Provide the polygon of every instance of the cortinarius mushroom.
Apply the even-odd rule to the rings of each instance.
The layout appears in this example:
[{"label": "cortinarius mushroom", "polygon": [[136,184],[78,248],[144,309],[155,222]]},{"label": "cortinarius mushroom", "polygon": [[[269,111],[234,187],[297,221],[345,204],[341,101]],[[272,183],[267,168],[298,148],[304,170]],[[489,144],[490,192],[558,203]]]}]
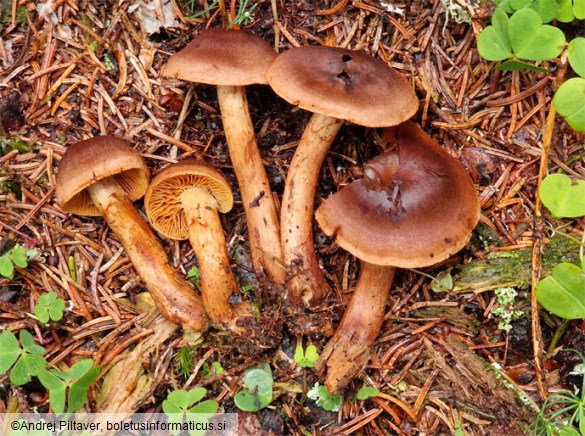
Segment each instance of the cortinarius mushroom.
[{"label": "cortinarius mushroom", "polygon": [[216,324],[240,334],[244,332],[239,321],[244,317],[253,317],[249,303],[237,298],[240,302],[236,304],[230,303],[240,292],[235,278],[231,271],[225,239],[218,212],[226,213],[233,207],[233,198],[230,186],[223,176],[211,166],[195,160],[187,160],[169,166],[156,175],[149,186],[145,198],[145,208],[152,226],[164,236],[177,240],[189,239],[198,259],[201,278],[201,292],[205,309],[211,320]]},{"label": "cortinarius mushroom", "polygon": [[390,142],[390,148],[366,165],[363,178],[351,183],[323,202],[316,212],[316,220],[327,235],[335,235],[339,245],[363,261],[361,273],[354,293],[336,332],[322,353],[316,367],[321,376],[326,374],[326,387],[333,392],[342,389],[368,361],[371,346],[379,332],[384,318],[385,306],[393,278],[395,267],[411,268],[429,266],[446,259],[462,248],[467,242],[479,218],[480,206],[473,183],[459,162],[443,150],[415,124],[407,122],[385,131],[384,138]]},{"label": "cortinarius mushroom", "polygon": [[323,47],[301,47],[289,50],[279,55],[268,70],[267,79],[275,92],[289,102],[314,113],[305,129],[290,165],[282,201],[281,220],[281,234],[284,262],[289,278],[289,301],[294,305],[303,302],[308,306],[316,306],[328,293],[328,286],[321,272],[314,252],[312,227],[313,221],[313,204],[320,167],[333,140],[345,120],[369,127],[385,127],[395,125],[413,116],[419,105],[414,93],[404,77],[391,69],[383,62],[364,53],[337,48]]},{"label": "cortinarius mushroom", "polygon": [[149,228],[133,206],[132,202],[142,197],[147,189],[148,181],[148,172],[142,157],[123,140],[110,136],[101,136],[75,143],[68,148],[61,161],[57,178],[56,194],[58,202],[64,211],[87,216],[103,216],[110,227],[117,236],[136,270],[144,282],[157,307],[166,318],[188,329],[201,330],[205,329],[207,321],[201,300],[191,285],[180,277],[168,262],[166,254]]},{"label": "cortinarius mushroom", "polygon": [[171,57],[163,71],[163,75],[193,82],[217,85],[218,98],[229,152],[240,189],[248,226],[250,246],[253,262],[256,272],[266,274],[275,284],[283,284],[286,275],[283,267],[278,215],[270,186],[256,142],[244,87],[251,84],[266,84],[265,72],[275,58],[276,54],[269,44],[250,32],[218,29],[212,29],[201,33],[186,47]]}]

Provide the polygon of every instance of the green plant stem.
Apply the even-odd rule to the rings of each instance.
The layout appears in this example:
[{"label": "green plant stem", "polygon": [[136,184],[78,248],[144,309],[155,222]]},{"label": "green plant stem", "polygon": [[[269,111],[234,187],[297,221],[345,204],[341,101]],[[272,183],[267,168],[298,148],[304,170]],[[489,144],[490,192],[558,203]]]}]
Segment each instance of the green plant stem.
[{"label": "green plant stem", "polygon": [[546,359],[549,359],[554,351],[559,340],[566,330],[571,320],[569,319],[563,319],[562,323],[559,326],[555,331],[548,348],[546,355]]},{"label": "green plant stem", "polygon": [[[540,280],[541,274],[541,262],[543,250],[543,232],[544,228],[543,207],[537,188],[535,195],[534,217],[533,228],[533,245],[531,265],[531,291],[531,310],[532,344],[535,363],[537,384],[539,396],[543,399],[547,398],[548,392],[544,377],[544,364],[541,329],[540,328],[539,307],[536,295],[536,287]],[[551,141],[555,123],[556,111],[551,103],[544,130],[538,179],[538,187],[547,174],[548,159]],[[557,75],[555,84],[558,88],[563,81],[567,65],[567,50],[565,49],[562,54],[560,60],[560,66]]]}]

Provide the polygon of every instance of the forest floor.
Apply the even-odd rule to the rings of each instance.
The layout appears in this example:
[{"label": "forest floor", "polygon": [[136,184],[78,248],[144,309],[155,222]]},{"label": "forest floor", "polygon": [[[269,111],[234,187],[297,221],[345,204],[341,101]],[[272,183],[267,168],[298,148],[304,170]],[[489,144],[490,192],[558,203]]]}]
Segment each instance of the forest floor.
[{"label": "forest floor", "polygon": [[[585,223],[581,220],[555,220],[535,202],[543,143],[556,78],[555,72],[501,71],[478,55],[475,39],[488,22],[493,7],[476,1],[438,0],[391,3],[373,0],[260,1],[232,3],[242,29],[253,31],[281,52],[293,46],[328,45],[363,51],[378,58],[406,77],[421,102],[414,121],[465,167],[474,181],[481,204],[481,219],[465,249],[437,265],[419,270],[397,270],[383,325],[366,368],[346,387],[338,411],[328,411],[306,394],[319,380],[313,368],[301,368],[294,358],[296,346],[314,344],[320,353],[327,338],[296,337],[285,329],[279,345],[250,357],[240,352],[228,334],[215,331],[194,339],[171,327],[167,339],[138,356],[140,373],[149,379],[149,388],[134,397],[133,410],[158,411],[170,391],[204,386],[225,412],[240,412],[240,426],[259,434],[526,434],[546,394],[572,388],[566,376],[576,363],[560,350],[585,347],[582,321],[566,323],[543,310],[531,312],[533,283],[561,260],[577,261]],[[119,243],[102,218],[82,217],[62,212],[54,197],[60,159],[71,144],[98,135],[120,135],[142,154],[152,175],[171,162],[194,156],[220,169],[236,192],[235,207],[221,218],[234,270],[249,299],[283,323],[282,296],[264,287],[251,268],[245,218],[227,148],[215,88],[160,76],[167,59],[207,27],[223,27],[218,2],[189,0],[182,2],[52,0],[45,2],[0,0],[0,255],[16,244],[36,252],[26,268],[17,268],[13,278],[0,277],[0,330],[30,330],[51,366],[63,370],[82,359],[90,357],[102,372],[88,392],[87,410],[100,410],[104,403],[105,378],[120,356],[144,345],[161,320],[141,312],[136,300],[145,288]],[[258,142],[276,199],[282,196],[288,165],[310,114],[283,101],[266,86],[250,86],[247,93]],[[380,152],[378,131],[346,123],[334,142],[320,173],[316,204],[362,174],[363,165]],[[324,236],[315,224],[315,250],[332,290],[322,315],[337,323],[357,281],[360,262]],[[585,178],[583,139],[557,116],[546,162],[548,170]],[[275,387],[270,405],[257,413],[241,413],[233,401],[247,369],[269,363]],[[36,380],[19,387],[9,382],[8,373],[0,375],[0,411],[49,410],[48,393]],[[62,320],[41,324],[32,312],[40,296],[53,291],[68,304]],[[189,243],[160,239],[174,266],[185,277],[198,262]],[[455,286],[448,292],[434,292],[432,277],[452,276]],[[511,303],[499,302],[497,290],[511,287],[518,293]],[[379,394],[362,401],[355,398],[362,386],[378,388]],[[531,332],[536,321],[542,332]],[[534,357],[534,340],[540,352]],[[134,204],[143,212],[141,199]],[[514,314],[510,322],[501,315]]]}]

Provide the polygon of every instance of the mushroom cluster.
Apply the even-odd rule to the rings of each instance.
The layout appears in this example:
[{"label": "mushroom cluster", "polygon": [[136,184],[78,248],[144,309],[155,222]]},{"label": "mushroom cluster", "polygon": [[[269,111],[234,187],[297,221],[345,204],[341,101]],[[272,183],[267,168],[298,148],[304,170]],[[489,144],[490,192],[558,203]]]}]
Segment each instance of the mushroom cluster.
[{"label": "mushroom cluster", "polygon": [[[203,32],[170,59],[161,75],[196,83],[216,85],[225,136],[246,217],[251,256],[255,272],[270,287],[287,290],[285,303],[290,331],[297,334],[333,335],[316,366],[330,391],[341,390],[367,363],[372,345],[381,327],[395,269],[428,266],[448,258],[466,244],[479,218],[479,202],[472,182],[461,166],[416,125],[408,120],[417,112],[418,100],[406,79],[379,60],[361,52],[329,47],[299,47],[277,54],[265,41],[246,31],[213,29]],[[262,325],[249,302],[243,298],[231,267],[219,212],[228,212],[234,203],[231,188],[221,173],[202,161],[187,159],[163,168],[148,185],[148,173],[142,157],[120,138],[98,137],[71,145],[63,156],[58,174],[57,199],[64,211],[86,215],[102,215],[118,238],[163,316],[187,329],[204,330],[209,322],[241,339],[260,337]],[[245,85],[268,84],[283,99],[313,113],[298,144],[287,174],[280,214],[258,149],[246,98]],[[383,130],[386,151],[366,164],[363,176],[323,201],[314,214],[314,203],[320,168],[335,137],[345,122]],[[336,236],[338,244],[362,261],[361,272],[353,296],[335,333],[326,317],[306,315],[319,309],[330,289],[318,263],[313,244],[314,217],[326,236]],[[145,211],[152,227],[165,238],[190,241],[201,273],[201,297],[170,265],[162,247],[131,203],[145,195]],[[275,340],[258,345],[266,348],[275,345]]]}]

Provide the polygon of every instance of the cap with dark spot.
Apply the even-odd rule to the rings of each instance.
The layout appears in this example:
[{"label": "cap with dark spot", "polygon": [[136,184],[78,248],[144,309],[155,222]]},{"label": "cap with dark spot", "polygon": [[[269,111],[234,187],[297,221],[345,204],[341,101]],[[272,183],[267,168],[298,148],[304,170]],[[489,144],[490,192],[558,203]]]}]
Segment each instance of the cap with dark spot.
[{"label": "cap with dark spot", "polygon": [[388,67],[384,62],[365,53],[338,48],[306,46],[291,49],[279,55],[267,71],[268,82],[277,94],[289,102],[309,111],[349,121],[369,127],[384,127],[396,125],[412,117],[418,109],[418,102],[412,87],[402,75]]},{"label": "cap with dark spot", "polygon": [[442,261],[458,251],[466,244],[479,218],[480,206],[473,183],[459,162],[442,149],[414,123],[407,122],[388,130],[386,137],[391,136],[391,147],[366,165],[363,178],[353,182],[325,200],[316,212],[316,220],[327,235],[336,235],[338,244],[359,258],[372,264],[411,268],[427,266]]}]

